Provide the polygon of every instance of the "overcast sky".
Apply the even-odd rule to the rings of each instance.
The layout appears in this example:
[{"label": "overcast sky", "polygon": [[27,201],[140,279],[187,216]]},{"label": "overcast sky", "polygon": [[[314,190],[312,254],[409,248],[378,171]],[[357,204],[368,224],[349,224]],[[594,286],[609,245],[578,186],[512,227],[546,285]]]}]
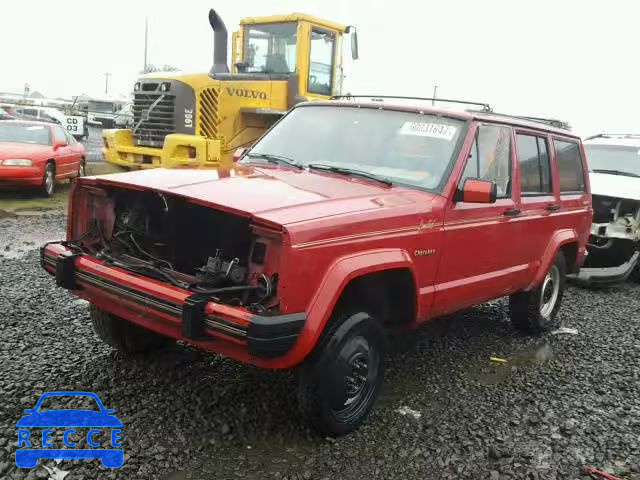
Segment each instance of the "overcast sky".
[{"label": "overcast sky", "polygon": [[129,92],[143,64],[145,15],[149,18],[149,63],[174,65],[184,71],[208,71],[212,62],[213,41],[206,14],[212,6],[220,13],[230,31],[235,30],[241,17],[285,13],[300,11],[359,27],[360,60],[347,66],[345,86],[352,93],[366,93],[431,96],[434,84],[439,85],[438,96],[488,102],[499,112],[558,117],[569,121],[578,133],[587,134],[599,131],[639,131],[640,91],[640,1],[602,0],[575,1],[541,0],[535,2],[486,0],[392,1],[304,0],[180,1],[126,0],[93,1],[23,0],[3,2],[0,32],[0,91],[22,92],[25,83],[48,96],[103,95],[106,71],[111,73],[109,90],[112,94]]}]

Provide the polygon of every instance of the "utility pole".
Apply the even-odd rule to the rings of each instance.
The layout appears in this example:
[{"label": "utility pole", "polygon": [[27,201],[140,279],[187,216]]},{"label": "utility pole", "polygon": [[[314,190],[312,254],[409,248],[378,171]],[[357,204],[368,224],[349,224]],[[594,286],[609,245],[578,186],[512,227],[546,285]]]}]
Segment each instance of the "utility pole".
[{"label": "utility pole", "polygon": [[435,105],[435,101],[437,94],[438,85],[434,85],[432,100],[432,105]]},{"label": "utility pole", "polygon": [[143,71],[146,72],[147,68],[147,62],[148,42],[148,17],[149,16],[145,17],[145,28],[144,49],[144,67]]},{"label": "utility pole", "polygon": [[108,85],[109,77],[113,74],[109,73],[104,73],[105,77],[105,96],[108,96]]}]

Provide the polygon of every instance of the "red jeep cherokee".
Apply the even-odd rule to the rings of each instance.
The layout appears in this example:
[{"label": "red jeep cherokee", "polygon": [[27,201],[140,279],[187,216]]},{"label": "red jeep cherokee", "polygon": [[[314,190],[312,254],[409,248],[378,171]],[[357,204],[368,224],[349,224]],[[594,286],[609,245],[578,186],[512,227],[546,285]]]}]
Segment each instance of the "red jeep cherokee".
[{"label": "red jeep cherokee", "polygon": [[320,432],[337,435],[353,431],[366,418],[380,391],[383,377],[386,329],[418,326],[430,319],[499,297],[510,296],[511,319],[516,328],[537,334],[552,327],[562,298],[566,272],[575,272],[582,264],[591,221],[589,184],[581,140],[566,130],[544,122],[475,111],[461,111],[392,105],[381,101],[348,100],[299,104],[269,131],[229,170],[151,170],[79,179],[71,193],[67,240],[43,246],[42,264],[60,286],[89,301],[94,329],[106,343],[124,352],[151,350],[177,339],[264,368],[300,368],[299,402],[302,415]]}]

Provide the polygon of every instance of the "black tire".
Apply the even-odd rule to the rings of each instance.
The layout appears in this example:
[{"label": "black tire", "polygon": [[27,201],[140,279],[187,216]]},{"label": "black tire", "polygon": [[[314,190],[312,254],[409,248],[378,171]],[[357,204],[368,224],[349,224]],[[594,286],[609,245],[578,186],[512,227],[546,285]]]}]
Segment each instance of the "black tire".
[{"label": "black tire", "polygon": [[509,305],[512,324],[519,330],[528,333],[539,334],[557,327],[556,316],[561,304],[566,282],[566,259],[560,250],[541,284],[527,292],[521,292],[511,295]]},{"label": "black tire", "polygon": [[628,280],[632,281],[636,283],[640,283],[640,262],[639,262],[631,273]]},{"label": "black tire", "polygon": [[55,165],[50,162],[46,164],[42,182],[41,190],[41,194],[46,197],[50,197],[54,194],[55,190]]},{"label": "black tire", "polygon": [[328,331],[322,337],[319,344],[301,369],[298,390],[298,405],[301,415],[312,428],[322,435],[338,436],[347,434],[357,429],[367,418],[381,390],[384,374],[385,334],[383,327],[377,320],[364,311],[356,313],[340,313],[334,316]]},{"label": "black tire", "polygon": [[154,350],[162,349],[174,343],[173,339],[163,336],[152,331],[141,327],[122,318],[104,311],[92,304],[90,307],[90,314],[94,329],[97,334],[103,342],[123,353],[128,354],[132,354],[148,352]]}]

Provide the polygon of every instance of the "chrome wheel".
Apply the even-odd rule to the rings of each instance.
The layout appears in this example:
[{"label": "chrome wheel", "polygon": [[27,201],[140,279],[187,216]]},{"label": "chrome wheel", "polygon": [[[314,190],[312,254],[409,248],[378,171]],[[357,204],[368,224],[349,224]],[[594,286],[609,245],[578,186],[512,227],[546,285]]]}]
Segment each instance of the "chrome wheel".
[{"label": "chrome wheel", "polygon": [[54,181],[55,181],[53,169],[49,166],[47,166],[45,171],[44,178],[44,185],[45,193],[48,195],[52,195],[52,194],[54,190]]},{"label": "chrome wheel", "polygon": [[560,272],[556,264],[552,265],[543,282],[540,297],[540,315],[546,318],[550,317],[556,305],[559,296],[560,288]]}]

